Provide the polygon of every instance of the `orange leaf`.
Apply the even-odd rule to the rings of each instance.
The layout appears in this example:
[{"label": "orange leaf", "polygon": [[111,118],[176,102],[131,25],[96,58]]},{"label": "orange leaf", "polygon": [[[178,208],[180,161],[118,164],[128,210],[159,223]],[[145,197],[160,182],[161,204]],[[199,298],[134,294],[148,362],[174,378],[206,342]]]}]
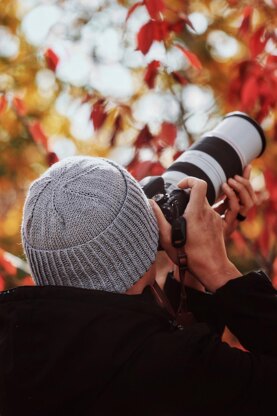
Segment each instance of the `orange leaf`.
[{"label": "orange leaf", "polygon": [[48,150],[48,139],[43,130],[40,123],[36,121],[28,125],[29,131],[35,142],[39,143],[40,144],[47,150]]},{"label": "orange leaf", "polygon": [[18,286],[33,286],[35,285],[34,281],[31,276],[26,276],[17,283]]},{"label": "orange leaf", "polygon": [[57,66],[59,62],[59,58],[56,54],[52,49],[48,48],[45,52],[44,54],[47,64],[48,67],[53,71],[55,71]]},{"label": "orange leaf", "polygon": [[12,101],[13,106],[17,114],[22,117],[26,115],[27,114],[27,110],[25,104],[22,99],[18,97],[14,97]]},{"label": "orange leaf", "polygon": [[150,89],[154,87],[155,80],[158,73],[158,69],[160,65],[160,62],[156,60],[154,60],[149,64],[148,64],[146,72],[144,78],[144,80]]},{"label": "orange leaf", "polygon": [[127,21],[133,12],[139,7],[144,5],[144,2],[142,1],[140,2],[138,2],[133,5],[128,11],[126,18],[126,22]]},{"label": "orange leaf", "polygon": [[181,46],[182,45],[175,44],[174,46],[178,48],[185,56],[189,61],[193,67],[197,69],[201,69],[202,68],[202,64],[199,59],[195,54]]},{"label": "orange leaf", "polygon": [[4,112],[7,106],[7,100],[5,96],[6,95],[1,95],[0,98],[0,114]]},{"label": "orange leaf", "polygon": [[165,9],[165,6],[163,0],[144,0],[144,3],[146,7],[151,18],[155,20],[161,18],[161,15]]}]

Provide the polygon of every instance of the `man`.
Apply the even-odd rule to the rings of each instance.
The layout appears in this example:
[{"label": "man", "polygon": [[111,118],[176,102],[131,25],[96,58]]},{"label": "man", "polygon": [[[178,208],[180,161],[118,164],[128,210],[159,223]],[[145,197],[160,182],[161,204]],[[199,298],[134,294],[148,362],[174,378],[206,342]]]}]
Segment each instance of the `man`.
[{"label": "man", "polygon": [[[253,272],[243,276],[227,257],[224,240],[224,227],[228,228],[239,208],[234,190],[239,194],[242,202],[251,199],[245,179],[239,176],[231,188],[225,185],[232,213],[223,219],[210,207],[206,199],[206,183],[188,176],[178,186],[191,189],[190,200],[185,212],[187,224],[187,241],[185,246],[190,274],[207,292],[188,289],[188,302],[196,320],[186,325],[177,325],[173,317],[157,303],[150,290],[154,283],[158,240],[172,260],[176,262],[176,253],[170,242],[170,227],[157,205],[147,200],[140,187],[127,171],[111,161],[99,158],[73,157],[56,163],[31,186],[25,203],[22,227],[22,241],[36,286],[18,288],[0,294],[0,412],[1,416],[140,415],[158,416],[197,415],[269,415],[269,409],[275,406],[275,397],[277,366],[277,296],[268,278],[261,272]],[[237,337],[247,351],[232,348],[221,341],[221,333],[226,324]],[[179,282],[169,278],[164,288],[175,310],[179,294]]]}]

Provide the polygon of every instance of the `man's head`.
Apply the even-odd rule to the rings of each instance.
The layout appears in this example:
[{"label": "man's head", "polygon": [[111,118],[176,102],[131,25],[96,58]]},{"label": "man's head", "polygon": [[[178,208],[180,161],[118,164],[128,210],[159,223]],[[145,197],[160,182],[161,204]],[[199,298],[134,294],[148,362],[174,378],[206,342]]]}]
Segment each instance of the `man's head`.
[{"label": "man's head", "polygon": [[155,216],[149,203],[139,185],[127,171],[114,162],[100,158],[77,156],[65,159],[55,164],[31,185],[25,202],[22,226],[22,240],[26,256],[35,282],[39,285],[64,285],[123,293],[141,278],[155,260],[158,243],[158,229]]}]

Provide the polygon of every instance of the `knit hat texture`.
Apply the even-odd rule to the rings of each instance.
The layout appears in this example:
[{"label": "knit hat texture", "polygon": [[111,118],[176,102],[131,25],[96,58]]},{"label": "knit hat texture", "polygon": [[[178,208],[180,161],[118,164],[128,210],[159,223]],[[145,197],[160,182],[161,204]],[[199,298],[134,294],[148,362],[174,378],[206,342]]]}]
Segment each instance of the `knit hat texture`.
[{"label": "knit hat texture", "polygon": [[21,231],[24,250],[31,269],[31,273],[37,285],[62,285],[123,293],[141,278],[155,260],[158,243],[158,229],[156,219],[148,200],[137,181],[122,167],[110,160],[101,158],[77,156],[64,159],[54,164],[38,179],[31,185],[25,201]]}]

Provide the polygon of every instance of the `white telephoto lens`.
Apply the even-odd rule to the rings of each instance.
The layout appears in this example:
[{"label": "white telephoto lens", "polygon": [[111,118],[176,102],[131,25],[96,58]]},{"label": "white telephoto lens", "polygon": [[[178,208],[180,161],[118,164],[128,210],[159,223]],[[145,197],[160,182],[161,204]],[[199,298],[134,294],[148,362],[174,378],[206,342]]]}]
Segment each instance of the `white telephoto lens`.
[{"label": "white telephoto lens", "polygon": [[204,134],[200,140],[195,143],[178,158],[167,170],[162,176],[165,183],[166,189],[169,193],[177,187],[178,182],[187,176],[193,176],[206,181],[208,185],[207,196],[209,203],[213,204],[220,194],[222,185],[229,178],[237,174],[242,175],[245,166],[263,153],[266,145],[266,141],[264,133],[260,125],[245,113],[239,112],[235,112],[227,114],[221,122],[211,131]]}]

